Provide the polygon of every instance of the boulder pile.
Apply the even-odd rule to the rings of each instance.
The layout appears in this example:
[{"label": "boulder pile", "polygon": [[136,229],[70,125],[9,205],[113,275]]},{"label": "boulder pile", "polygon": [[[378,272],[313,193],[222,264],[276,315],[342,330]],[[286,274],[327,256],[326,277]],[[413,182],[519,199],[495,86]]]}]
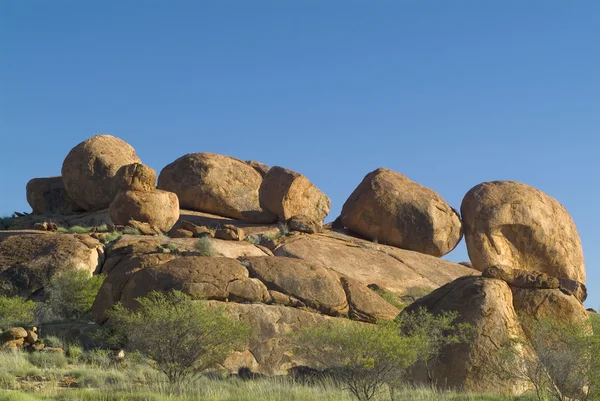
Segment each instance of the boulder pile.
[{"label": "boulder pile", "polygon": [[[245,351],[235,353],[221,365],[232,372],[243,366],[260,374],[279,374],[312,362],[297,358],[283,339],[290,332],[333,319],[348,319],[362,324],[394,319],[397,315],[424,308],[435,314],[456,310],[460,321],[474,326],[475,338],[467,344],[449,344],[432,373],[418,365],[409,373],[414,382],[429,384],[431,379],[441,387],[481,391],[523,392],[527,385],[521,382],[502,382],[485,370],[497,360],[499,344],[509,339],[526,339],[529,328],[522,318],[539,319],[547,317],[566,322],[584,322],[588,315],[582,303],[587,295],[584,259],[577,229],[564,207],[552,197],[527,185],[509,181],[484,182],[465,194],[459,213],[435,192],[390,169],[380,168],[367,174],[345,202],[339,217],[329,224],[324,224],[332,201],[303,174],[284,168],[207,152],[186,154],[164,167],[159,174],[141,162],[131,145],[110,135],[97,135],[73,147],[63,162],[62,177],[32,179],[27,185],[27,198],[34,212],[2,224],[21,230],[0,231],[0,295],[44,300],[44,287],[55,274],[75,268],[106,276],[91,311],[97,324],[106,324],[106,311],[118,302],[135,310],[137,299],[153,291],[179,290],[196,299],[223,307],[234,319],[246,321],[254,330]],[[456,247],[464,234],[470,261],[457,264],[441,258]],[[23,330],[14,329],[4,343],[33,345]]]}]

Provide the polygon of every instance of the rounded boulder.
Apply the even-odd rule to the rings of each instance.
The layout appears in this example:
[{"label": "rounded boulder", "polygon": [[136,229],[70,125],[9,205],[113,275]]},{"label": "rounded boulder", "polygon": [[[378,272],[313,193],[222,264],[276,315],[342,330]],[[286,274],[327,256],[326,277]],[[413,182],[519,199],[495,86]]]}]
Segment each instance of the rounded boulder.
[{"label": "rounded boulder", "polygon": [[113,183],[118,170],[123,166],[135,163],[141,163],[134,150],[127,142],[110,135],[97,135],[82,142],[73,148],[66,157],[62,166],[62,175],[66,192],[73,201],[86,211],[96,211],[108,208],[110,204],[120,189]]},{"label": "rounded boulder", "polygon": [[158,179],[158,189],[174,192],[178,197],[182,208],[219,215],[236,219],[247,220],[254,222],[271,223],[275,221],[276,217],[267,212],[262,211],[259,204],[258,191],[262,181],[262,177],[253,167],[242,161],[227,156],[210,153],[193,153],[182,156],[162,169]]},{"label": "rounded boulder", "polygon": [[155,190],[150,192],[144,191],[130,191],[120,191],[110,205],[109,210],[109,216],[115,225],[131,225],[131,221],[142,223],[147,223],[150,227],[167,233],[175,224],[179,218],[179,202],[176,194],[167,191]]},{"label": "rounded boulder", "polygon": [[571,216],[559,202],[550,196],[528,185],[512,181],[493,181],[480,184],[471,189],[464,197],[461,208],[467,249],[474,268],[481,271],[488,267],[496,265],[506,265],[516,269],[542,272],[554,277],[570,279],[584,284],[586,277],[583,253],[580,238]]},{"label": "rounded boulder", "polygon": [[418,184],[398,172],[383,168],[379,168],[366,176],[344,204],[340,218],[343,225],[349,229],[371,240],[409,250],[440,257],[448,253],[456,247],[462,236],[461,222],[458,213],[444,201],[442,197],[433,190]]}]

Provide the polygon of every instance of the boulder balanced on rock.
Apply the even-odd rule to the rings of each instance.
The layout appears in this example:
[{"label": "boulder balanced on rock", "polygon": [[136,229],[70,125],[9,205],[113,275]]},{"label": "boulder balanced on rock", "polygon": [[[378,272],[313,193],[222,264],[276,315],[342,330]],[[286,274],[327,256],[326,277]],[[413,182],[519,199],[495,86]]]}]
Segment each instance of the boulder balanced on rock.
[{"label": "boulder balanced on rock", "polygon": [[461,208],[467,249],[474,268],[481,271],[488,267],[496,265],[507,265],[517,269],[542,272],[558,278],[565,278],[584,283],[586,279],[582,247],[578,233],[572,218],[560,203],[548,195],[530,186],[512,181],[493,181],[480,184],[471,189],[464,197]]},{"label": "boulder balanced on rock", "polygon": [[62,175],[66,192],[73,201],[86,211],[96,211],[108,208],[110,204],[121,188],[115,184],[115,177],[119,169],[126,165],[134,163],[141,163],[133,148],[121,139],[108,135],[97,135],[82,142],[73,148],[66,157],[62,166]]},{"label": "boulder balanced on rock", "polygon": [[168,232],[175,224],[179,218],[179,202],[176,194],[170,192],[158,190],[148,191],[130,191],[120,191],[109,207],[109,215],[114,224],[119,225],[132,225],[132,221],[140,223],[146,223],[153,229],[157,231]]},{"label": "boulder balanced on rock", "polygon": [[259,223],[272,223],[276,221],[276,216],[262,210],[259,204],[258,191],[262,181],[262,177],[253,167],[242,161],[227,156],[210,153],[193,153],[182,156],[162,169],[158,179],[158,188],[176,193],[182,208],[194,210]]},{"label": "boulder balanced on rock", "polygon": [[454,249],[462,237],[461,222],[458,213],[452,208],[434,191],[412,181],[405,176],[389,169],[380,168],[367,175],[346,201],[341,212],[341,223],[349,229],[369,239],[397,247],[435,256],[442,256]]},{"label": "boulder balanced on rock", "polygon": [[330,199],[313,184],[303,175],[288,169],[277,166],[270,169],[264,178],[260,187],[260,203],[262,207],[277,215],[279,221],[284,222],[293,217],[299,215],[303,215],[321,224],[330,211]]},{"label": "boulder balanced on rock", "polygon": [[65,189],[62,177],[51,177],[47,178],[35,178],[29,181],[26,186],[26,194],[27,200],[33,211],[33,214],[42,215],[67,215],[83,211],[83,209],[74,202],[68,195]]}]

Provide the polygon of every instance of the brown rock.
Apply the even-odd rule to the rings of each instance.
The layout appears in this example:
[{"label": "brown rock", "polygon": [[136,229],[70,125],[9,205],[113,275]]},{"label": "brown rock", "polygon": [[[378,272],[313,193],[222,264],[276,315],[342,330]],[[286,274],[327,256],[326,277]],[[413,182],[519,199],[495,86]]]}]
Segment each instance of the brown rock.
[{"label": "brown rock", "polygon": [[171,229],[168,234],[170,238],[192,238],[195,234],[191,231],[187,231],[189,230],[178,228],[180,229]]},{"label": "brown rock", "polygon": [[517,269],[542,272],[557,278],[566,278],[585,283],[585,272],[583,254],[580,239],[574,223],[567,211],[560,203],[548,195],[532,187],[512,181],[496,181],[479,184],[466,194],[461,206],[466,242],[470,258],[476,269],[481,270],[492,265],[507,265]]},{"label": "brown rock", "polygon": [[162,264],[141,269],[132,274],[127,283],[123,288],[120,300],[124,306],[133,309],[137,306],[136,298],[142,297],[155,290],[164,291],[175,289],[183,292],[196,299],[206,299],[227,300],[229,296],[228,284],[236,280],[249,279],[247,269],[234,259],[217,257],[187,256],[189,257],[178,258]]},{"label": "brown rock", "polygon": [[296,215],[304,215],[322,224],[323,220],[328,214],[330,210],[330,199],[314,185],[303,175],[288,169],[277,166],[271,168],[264,178],[260,187],[260,203],[263,208],[268,210],[278,216],[279,221],[284,222]]},{"label": "brown rock", "polygon": [[83,209],[70,199],[65,190],[62,177],[51,177],[49,178],[34,178],[27,183],[26,190],[27,201],[33,210],[33,214],[40,215],[56,215],[71,214],[83,211]]},{"label": "brown rock", "polygon": [[20,327],[13,327],[7,329],[0,334],[0,343],[27,338],[28,333],[27,332],[24,328]]},{"label": "brown rock", "polygon": [[524,270],[518,270],[512,269],[510,266],[502,265],[492,266],[485,269],[482,275],[487,278],[495,278],[500,279],[508,283],[511,287],[540,289],[557,289],[561,286],[559,280],[544,273],[538,272],[531,272]]},{"label": "brown rock", "polygon": [[178,199],[175,193],[157,190],[149,192],[135,191],[125,191],[118,194],[110,205],[109,212],[111,219],[115,225],[132,225],[132,221],[149,224],[153,228],[167,233],[179,219],[179,208]]},{"label": "brown rock", "polygon": [[349,315],[351,319],[372,323],[376,323],[379,320],[393,320],[400,312],[397,308],[391,305],[377,294],[366,286],[358,281],[348,277],[341,277],[340,280],[346,292],[349,303]]},{"label": "brown rock", "polygon": [[186,220],[182,220],[180,223],[180,227],[183,229],[188,230],[192,232],[194,237],[201,237],[205,236],[214,237],[214,231],[205,226],[199,226],[190,222]]},{"label": "brown rock", "polygon": [[17,339],[4,342],[4,343],[0,341],[0,350],[4,349],[15,350],[19,349],[20,348],[24,345],[24,338],[19,338],[21,339]]},{"label": "brown rock", "polygon": [[42,233],[26,235],[16,235],[0,238],[0,296],[20,296],[26,298],[32,297],[36,300],[42,300],[44,296],[43,289],[50,279],[55,275],[63,271],[81,269],[88,271],[90,275],[97,270],[104,260],[104,251],[100,242],[87,236]]},{"label": "brown rock", "polygon": [[[557,289],[532,289],[511,287],[514,301],[514,308],[518,316],[538,320],[542,318],[546,318],[565,323],[577,323],[586,322],[588,318],[585,308],[574,296],[565,294]],[[523,319],[524,327],[527,331],[527,319]]]},{"label": "brown rock", "polygon": [[371,240],[405,249],[436,256],[443,256],[455,248],[462,236],[460,217],[436,192],[412,181],[405,176],[389,169],[380,168],[367,175],[346,201],[341,212],[341,221],[345,227]]},{"label": "brown rock", "polygon": [[256,170],[262,177],[265,177],[268,172],[270,168],[268,165],[255,161],[246,161],[246,163]]},{"label": "brown rock", "polygon": [[133,163],[131,164],[125,165],[120,168],[115,175],[114,184],[118,189],[120,191],[144,191],[148,192],[156,190],[156,172],[152,168],[140,163]]},{"label": "brown rock", "polygon": [[433,290],[459,277],[467,275],[479,275],[476,271],[455,263],[432,256],[360,240],[337,233],[324,234],[285,238],[283,243],[274,251],[274,255],[301,259],[313,263],[320,263],[338,272],[355,279],[365,284],[376,284],[381,287],[392,291],[400,295]]},{"label": "brown rock", "polygon": [[271,298],[267,289],[264,284],[257,279],[253,278],[244,278],[236,280],[229,283],[227,287],[227,291],[229,294],[229,300],[235,302],[244,303],[242,302],[261,303],[269,302]]},{"label": "brown rock", "polygon": [[282,293],[278,291],[273,290],[269,290],[269,294],[271,297],[271,302],[279,305],[293,307],[298,308],[302,308],[306,306],[305,304],[296,298]]},{"label": "brown rock", "polygon": [[226,240],[243,241],[245,237],[244,231],[240,228],[232,225],[225,225],[224,227],[216,230],[215,234],[215,238]]},{"label": "brown rock", "polygon": [[26,342],[30,344],[34,344],[36,343],[38,339],[38,335],[35,331],[31,330],[27,330],[27,336],[25,340]]},{"label": "brown rock", "polygon": [[271,215],[262,212],[258,199],[258,192],[262,179],[261,175],[253,168],[244,162],[227,156],[208,153],[192,153],[181,157],[165,167],[161,172],[158,179],[158,188],[176,193],[182,208],[200,211],[238,219],[245,220],[248,215],[257,220],[263,219],[266,224],[277,220]]},{"label": "brown rock", "polygon": [[62,168],[62,175],[66,192],[75,203],[85,210],[90,211],[96,211],[107,208],[120,190],[115,183],[115,176],[120,168],[125,165],[141,162],[134,150],[130,145],[118,138],[108,135],[97,135],[79,144],[72,149],[64,160]]},{"label": "brown rock", "polygon": [[[285,340],[294,332],[314,325],[321,324],[334,318],[292,308],[276,305],[226,303],[211,301],[214,305],[224,307],[228,314],[236,321],[244,321],[250,326],[252,335],[247,345],[247,349],[253,355],[252,368],[254,372],[271,375],[286,374],[290,367],[300,365],[311,365],[310,361],[305,360],[294,354],[290,342]],[[242,360],[243,366],[237,365],[229,361],[239,359],[239,354],[234,354],[231,360],[227,361],[222,365],[229,367],[230,371],[235,372],[241,367],[247,367],[248,360]],[[342,319],[349,324],[357,324],[346,319]]]},{"label": "brown rock", "polygon": [[280,257],[267,257],[253,257],[245,258],[241,261],[247,266],[253,277],[260,279],[267,287],[292,296],[300,300],[308,306],[323,313],[334,316],[346,315],[349,311],[345,293],[334,272],[319,264],[306,262],[296,259]]},{"label": "brown rock", "polygon": [[566,294],[575,296],[582,304],[587,298],[587,289],[585,285],[574,280],[563,278],[559,279],[560,289]]},{"label": "brown rock", "polygon": [[311,234],[318,233],[322,231],[322,221],[317,221],[307,216],[303,215],[297,215],[290,218],[287,222],[288,226],[290,230],[302,232]]},{"label": "brown rock", "polygon": [[[420,308],[426,308],[430,313],[437,314],[447,311],[454,311],[459,313],[456,323],[468,323],[474,327],[475,334],[473,340],[466,343],[451,344],[443,348],[439,362],[432,367],[432,380],[440,387],[462,391],[485,392],[506,392],[518,395],[528,389],[528,382],[509,379],[504,380],[496,376],[490,368],[498,364],[500,345],[512,339],[523,339],[524,335],[515,312],[511,290],[505,281],[480,277],[463,277],[441,287],[407,307],[401,314],[414,313]],[[424,365],[419,364],[409,373],[409,377],[418,384],[430,385]],[[515,351],[524,356],[523,351],[516,347]]]}]

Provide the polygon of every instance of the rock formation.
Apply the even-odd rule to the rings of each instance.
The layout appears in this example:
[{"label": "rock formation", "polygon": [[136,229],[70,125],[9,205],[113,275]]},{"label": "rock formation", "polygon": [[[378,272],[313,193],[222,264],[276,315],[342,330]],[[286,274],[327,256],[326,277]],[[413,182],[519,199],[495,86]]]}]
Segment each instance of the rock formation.
[{"label": "rock formation", "polygon": [[364,176],[363,180],[346,201],[341,212],[340,221],[347,228],[371,240],[405,249],[435,256],[443,256],[456,247],[462,237],[461,222],[458,213],[452,208],[434,191],[412,181],[400,173],[384,168],[380,168]]},{"label": "rock formation", "polygon": [[41,215],[59,215],[63,214],[67,215],[83,211],[83,209],[74,202],[67,194],[63,182],[62,177],[52,177],[48,178],[35,178],[29,181],[26,186],[26,194],[27,200],[32,209],[34,214]]}]

